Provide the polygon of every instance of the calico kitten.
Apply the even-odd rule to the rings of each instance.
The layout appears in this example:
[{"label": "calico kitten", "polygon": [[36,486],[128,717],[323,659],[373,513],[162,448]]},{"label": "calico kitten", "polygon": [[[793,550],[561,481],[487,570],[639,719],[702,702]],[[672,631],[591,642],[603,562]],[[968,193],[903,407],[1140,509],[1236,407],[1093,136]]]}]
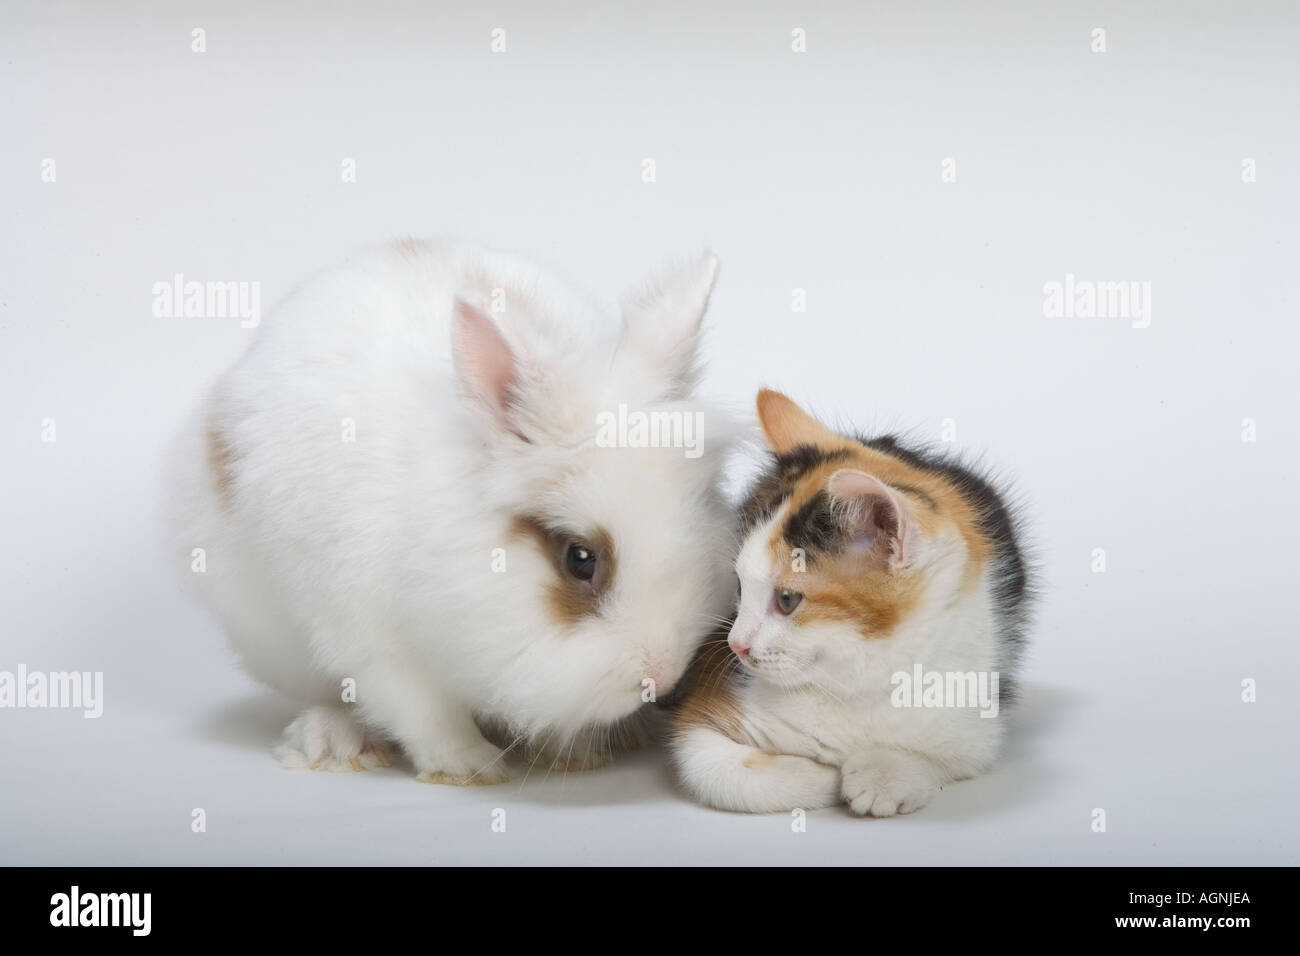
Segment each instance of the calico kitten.
[{"label": "calico kitten", "polygon": [[738,612],[729,634],[730,656],[718,642],[697,661],[696,683],[675,714],[671,740],[674,761],[685,787],[701,802],[723,809],[768,813],[847,802],[858,815],[888,816],[918,810],[947,782],[977,775],[993,764],[1004,732],[998,708],[1012,699],[1011,675],[1024,639],[1029,591],[1027,570],[1011,511],[987,480],[948,459],[903,447],[892,436],[865,441],[834,434],[779,392],[762,391],[757,412],[775,459],[743,508],[744,539],[736,564],[741,590]]}]

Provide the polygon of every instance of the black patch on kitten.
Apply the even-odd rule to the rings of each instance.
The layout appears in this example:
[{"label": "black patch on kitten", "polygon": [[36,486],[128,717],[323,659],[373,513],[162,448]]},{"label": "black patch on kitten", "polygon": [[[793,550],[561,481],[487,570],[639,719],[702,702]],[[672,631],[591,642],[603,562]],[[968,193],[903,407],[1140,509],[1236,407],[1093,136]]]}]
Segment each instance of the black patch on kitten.
[{"label": "black patch on kitten", "polygon": [[846,542],[847,534],[841,523],[833,515],[830,497],[823,489],[802,505],[798,510],[788,517],[783,528],[783,537],[792,547],[802,549],[808,559],[814,563],[819,555],[837,553]]},{"label": "black patch on kitten", "polygon": [[772,456],[772,461],[766,472],[759,478],[741,509],[742,533],[747,534],[755,527],[768,519],[790,495],[794,487],[807,472],[825,463],[846,460],[851,456],[846,450],[828,451],[809,445],[800,445],[786,453]]}]

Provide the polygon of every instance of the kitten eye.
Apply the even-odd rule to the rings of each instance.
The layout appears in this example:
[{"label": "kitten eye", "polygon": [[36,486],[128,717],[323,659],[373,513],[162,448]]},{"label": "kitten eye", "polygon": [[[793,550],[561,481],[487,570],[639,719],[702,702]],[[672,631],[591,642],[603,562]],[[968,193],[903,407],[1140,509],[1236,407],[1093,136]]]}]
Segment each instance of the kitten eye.
[{"label": "kitten eye", "polygon": [[565,561],[566,571],[575,578],[582,581],[591,581],[595,574],[597,566],[597,557],[595,552],[580,544],[570,544],[566,552]]},{"label": "kitten eye", "polygon": [[775,602],[778,610],[784,615],[790,615],[802,601],[803,597],[802,593],[779,588],[775,593]]}]

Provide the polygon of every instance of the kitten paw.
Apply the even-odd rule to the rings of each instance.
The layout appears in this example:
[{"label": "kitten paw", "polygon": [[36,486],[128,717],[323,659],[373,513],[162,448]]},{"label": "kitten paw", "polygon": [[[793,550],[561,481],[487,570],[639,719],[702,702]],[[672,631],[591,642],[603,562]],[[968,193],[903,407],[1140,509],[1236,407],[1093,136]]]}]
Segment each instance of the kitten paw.
[{"label": "kitten paw", "polygon": [[842,796],[854,812],[862,816],[885,817],[913,812],[927,805],[937,789],[934,772],[923,759],[906,754],[877,751],[846,763],[842,773]]},{"label": "kitten paw", "polygon": [[347,772],[390,767],[391,761],[383,742],[372,736],[345,711],[335,708],[319,706],[308,708],[287,727],[281,740],[273,750],[273,754],[286,768],[338,772]]}]

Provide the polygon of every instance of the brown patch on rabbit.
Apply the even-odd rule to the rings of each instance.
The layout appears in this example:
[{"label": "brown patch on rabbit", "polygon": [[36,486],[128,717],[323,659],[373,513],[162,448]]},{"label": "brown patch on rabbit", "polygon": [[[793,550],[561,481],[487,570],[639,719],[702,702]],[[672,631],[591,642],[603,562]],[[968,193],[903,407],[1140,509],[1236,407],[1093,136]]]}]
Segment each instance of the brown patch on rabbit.
[{"label": "brown patch on rabbit", "polygon": [[233,450],[223,437],[215,422],[209,420],[206,429],[207,462],[212,478],[214,488],[224,504],[231,504],[232,467],[234,460]]},{"label": "brown patch on rabbit", "polygon": [[[541,519],[530,515],[518,515],[511,522],[511,535],[532,540],[552,563],[556,577],[548,588],[548,602],[555,619],[569,626],[574,626],[585,617],[599,613],[601,602],[615,575],[616,563],[612,539],[602,528],[588,535],[579,535],[551,527]],[[590,578],[577,577],[569,563],[570,549],[584,549],[595,561]]]}]

